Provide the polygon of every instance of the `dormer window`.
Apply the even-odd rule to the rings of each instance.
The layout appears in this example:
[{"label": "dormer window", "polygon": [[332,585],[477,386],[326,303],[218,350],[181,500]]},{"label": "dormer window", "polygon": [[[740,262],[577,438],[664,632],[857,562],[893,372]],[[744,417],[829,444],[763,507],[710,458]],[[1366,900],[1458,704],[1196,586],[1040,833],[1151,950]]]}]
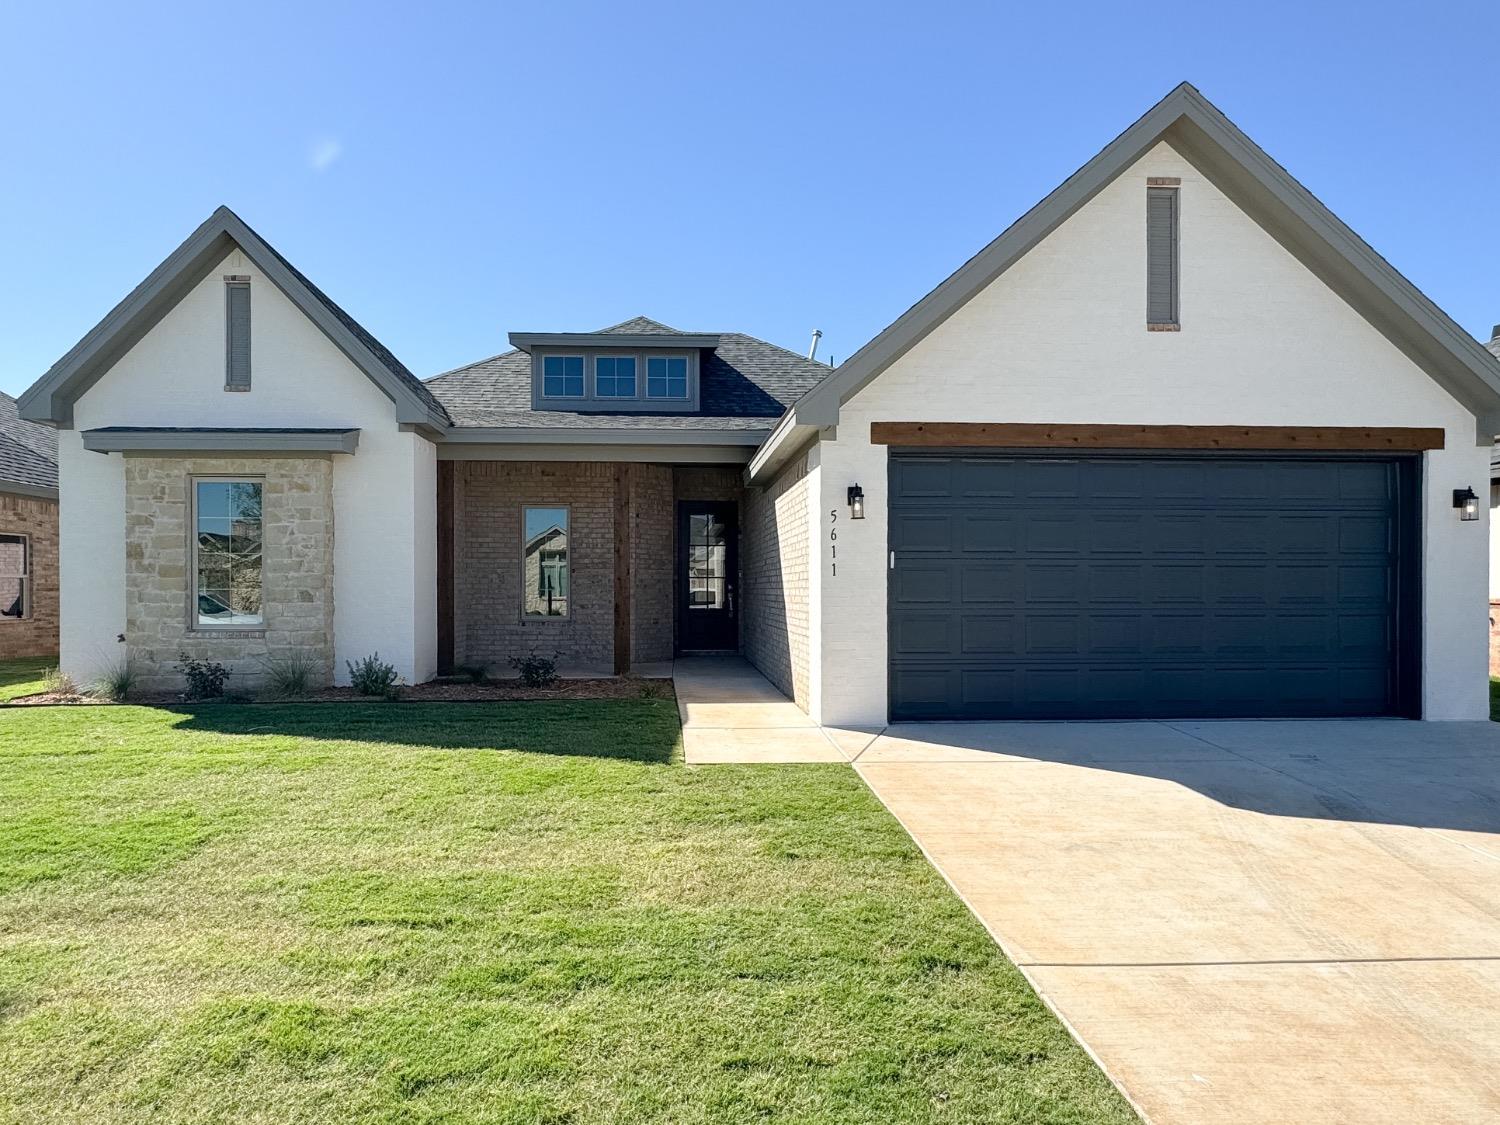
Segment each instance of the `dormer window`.
[{"label": "dormer window", "polygon": [[595,396],[600,399],[633,398],[637,396],[636,358],[632,355],[626,356],[601,355],[595,358]]},{"label": "dormer window", "polygon": [[543,333],[510,333],[510,342],[532,358],[532,409],[575,412],[677,414],[699,411],[701,399],[700,384],[702,370],[720,344],[720,336],[667,330],[662,332]]},{"label": "dormer window", "polygon": [[685,356],[652,356],[647,359],[647,396],[654,399],[685,399],[688,395],[688,362]]},{"label": "dormer window", "polygon": [[585,393],[584,382],[584,358],[580,355],[548,355],[543,358],[543,396],[551,398],[583,398]]}]

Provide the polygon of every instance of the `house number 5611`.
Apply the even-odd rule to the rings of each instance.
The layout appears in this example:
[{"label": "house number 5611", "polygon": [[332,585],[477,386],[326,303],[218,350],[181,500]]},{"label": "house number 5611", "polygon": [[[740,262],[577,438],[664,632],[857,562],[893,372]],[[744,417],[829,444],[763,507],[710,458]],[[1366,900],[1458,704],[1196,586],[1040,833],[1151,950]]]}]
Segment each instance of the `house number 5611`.
[{"label": "house number 5611", "polygon": [[837,529],[838,509],[830,510],[831,523],[829,537],[831,548],[831,575],[836,577],[837,571]]}]

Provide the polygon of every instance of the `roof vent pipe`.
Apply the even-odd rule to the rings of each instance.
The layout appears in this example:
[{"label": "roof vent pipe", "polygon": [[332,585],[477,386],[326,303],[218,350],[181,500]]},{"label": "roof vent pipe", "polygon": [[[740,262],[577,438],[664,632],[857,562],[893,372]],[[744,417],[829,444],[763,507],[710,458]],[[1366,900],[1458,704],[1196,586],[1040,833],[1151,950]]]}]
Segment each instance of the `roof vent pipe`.
[{"label": "roof vent pipe", "polygon": [[814,329],[812,335],[807,357],[809,361],[815,359],[818,346],[822,333],[820,329]]}]

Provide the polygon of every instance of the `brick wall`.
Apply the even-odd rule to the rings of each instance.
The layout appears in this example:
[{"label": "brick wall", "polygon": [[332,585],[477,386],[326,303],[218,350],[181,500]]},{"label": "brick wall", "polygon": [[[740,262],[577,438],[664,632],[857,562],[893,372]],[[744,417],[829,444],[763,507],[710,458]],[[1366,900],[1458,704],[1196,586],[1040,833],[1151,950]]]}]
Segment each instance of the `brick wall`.
[{"label": "brick wall", "polygon": [[0,493],[0,534],[21,534],[29,539],[31,583],[29,616],[19,620],[0,618],[0,660],[41,656],[55,656],[58,651],[58,508],[57,501]]},{"label": "brick wall", "polygon": [[[125,458],[126,510],[126,652],[144,690],[173,690],[183,686],[175,667],[181,652],[231,666],[230,690],[254,690],[265,683],[265,663],[296,651],[314,658],[319,682],[330,682],[333,665],[333,513],[331,460],[312,458]],[[250,477],[262,480],[262,627],[231,631],[194,629],[191,625],[190,480],[205,475]]]},{"label": "brick wall", "polygon": [[672,660],[674,632],[674,510],[673,471],[669,466],[638,464],[631,466],[632,572],[632,663]]},{"label": "brick wall", "polygon": [[744,655],[805,711],[809,704],[809,493],[806,456],[789,464],[765,489],[747,489],[742,507],[742,566],[746,609],[743,631]]},{"label": "brick wall", "polygon": [[[455,660],[458,665],[483,665],[496,674],[510,674],[508,659],[533,651],[549,657],[556,653],[563,666],[609,668],[613,664],[614,540],[615,464],[603,463],[489,462],[455,461],[454,593]],[[526,507],[565,507],[569,509],[569,615],[564,618],[526,617],[522,612],[522,509]]]}]

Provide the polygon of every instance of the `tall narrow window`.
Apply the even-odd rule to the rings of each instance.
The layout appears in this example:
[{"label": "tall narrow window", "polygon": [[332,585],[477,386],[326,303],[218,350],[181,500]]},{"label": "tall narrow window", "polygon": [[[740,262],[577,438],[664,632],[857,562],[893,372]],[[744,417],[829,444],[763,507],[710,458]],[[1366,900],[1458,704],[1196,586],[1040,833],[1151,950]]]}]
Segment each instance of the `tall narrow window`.
[{"label": "tall narrow window", "polygon": [[682,399],[687,397],[687,358],[682,356],[670,356],[664,357],[654,356],[647,359],[647,393],[649,398],[665,398]]},{"label": "tall narrow window", "polygon": [[233,278],[226,281],[226,390],[247,391],[251,388],[251,294],[249,280]]},{"label": "tall narrow window", "polygon": [[595,395],[599,398],[634,398],[636,394],[636,360],[634,356],[600,356],[595,359]]},{"label": "tall narrow window", "polygon": [[523,613],[528,616],[567,617],[569,593],[568,508],[523,508],[523,566],[522,575]]},{"label": "tall narrow window", "polygon": [[262,625],[262,483],[255,481],[222,480],[199,480],[194,482],[194,543],[193,624],[198,627],[228,626],[241,628]]},{"label": "tall narrow window", "polygon": [[25,619],[30,615],[30,562],[29,541],[26,536],[13,534],[0,534],[0,622]]},{"label": "tall narrow window", "polygon": [[1147,188],[1147,323],[1149,328],[1174,329],[1179,326],[1179,187],[1154,185]]},{"label": "tall narrow window", "polygon": [[546,356],[543,360],[543,395],[547,397],[557,397],[580,398],[584,397],[584,372],[582,356]]}]

